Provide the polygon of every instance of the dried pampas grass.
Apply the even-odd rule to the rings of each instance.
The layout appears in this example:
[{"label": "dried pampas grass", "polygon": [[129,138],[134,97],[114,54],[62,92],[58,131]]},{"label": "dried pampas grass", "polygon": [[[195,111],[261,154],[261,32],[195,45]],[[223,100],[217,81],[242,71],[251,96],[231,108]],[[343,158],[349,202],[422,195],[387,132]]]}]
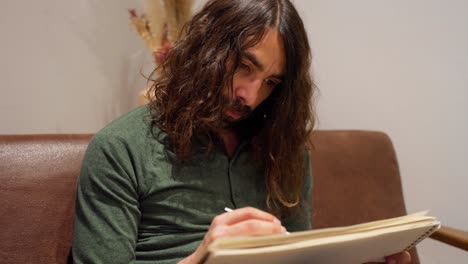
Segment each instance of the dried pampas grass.
[{"label": "dried pampas grass", "polygon": [[164,41],[174,42],[178,37],[183,26],[191,17],[192,12],[193,0],[145,0],[144,5],[144,12],[152,35],[151,48],[154,51],[161,47]]}]

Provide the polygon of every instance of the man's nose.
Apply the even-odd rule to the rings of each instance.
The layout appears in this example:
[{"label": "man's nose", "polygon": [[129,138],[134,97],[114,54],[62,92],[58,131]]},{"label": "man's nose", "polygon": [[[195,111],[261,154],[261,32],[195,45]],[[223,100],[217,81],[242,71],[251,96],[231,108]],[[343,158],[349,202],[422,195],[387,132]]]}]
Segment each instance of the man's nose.
[{"label": "man's nose", "polygon": [[235,95],[246,105],[250,107],[254,107],[259,97],[260,92],[262,85],[262,80],[258,79],[252,79],[245,82],[235,91],[236,93]]}]

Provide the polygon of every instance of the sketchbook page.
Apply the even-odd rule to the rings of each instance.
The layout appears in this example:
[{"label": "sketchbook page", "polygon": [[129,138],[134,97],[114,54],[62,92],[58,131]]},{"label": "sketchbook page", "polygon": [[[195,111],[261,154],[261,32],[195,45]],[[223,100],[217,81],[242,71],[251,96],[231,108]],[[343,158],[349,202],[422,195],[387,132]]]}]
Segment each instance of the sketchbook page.
[{"label": "sketchbook page", "polygon": [[410,229],[406,226],[399,226],[388,228],[387,232],[383,233],[379,230],[368,231],[360,233],[343,235],[338,239],[335,237],[328,237],[289,244],[266,247],[243,249],[221,249],[210,252],[206,264],[214,264],[221,263],[225,264],[236,263],[248,264],[277,263],[312,263],[337,264],[362,263],[374,261],[381,261],[383,257],[409,249],[431,234],[440,227],[440,223],[434,221],[432,224],[420,226]]},{"label": "sketchbook page", "polygon": [[427,211],[400,217],[376,221],[345,227],[329,228],[313,230],[309,231],[295,232],[288,235],[284,234],[258,237],[234,237],[217,240],[212,246],[216,248],[223,248],[227,249],[240,248],[246,248],[268,246],[292,243],[317,238],[341,235],[342,234],[347,234],[371,230],[398,225],[405,223],[418,222],[430,222],[434,221],[434,217],[428,217],[424,216]]}]

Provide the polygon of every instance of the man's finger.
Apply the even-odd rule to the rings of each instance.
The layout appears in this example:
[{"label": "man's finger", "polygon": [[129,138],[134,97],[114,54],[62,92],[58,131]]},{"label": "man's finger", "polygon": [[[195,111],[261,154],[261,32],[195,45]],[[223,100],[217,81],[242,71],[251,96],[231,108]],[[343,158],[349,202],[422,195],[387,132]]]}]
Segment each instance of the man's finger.
[{"label": "man's finger", "polygon": [[214,218],[212,224],[217,225],[231,225],[248,220],[252,220],[254,219],[264,221],[278,223],[279,225],[280,221],[276,217],[268,213],[252,207],[247,207],[243,208],[237,209],[230,212],[219,215]]},{"label": "man's finger", "polygon": [[386,263],[389,264],[410,264],[411,262],[411,256],[407,251],[403,251],[405,252],[402,252],[389,256],[386,257]]},{"label": "man's finger", "polygon": [[227,232],[232,236],[255,236],[268,235],[285,233],[286,229],[279,223],[259,220],[249,220],[243,221],[233,225],[227,227]]}]

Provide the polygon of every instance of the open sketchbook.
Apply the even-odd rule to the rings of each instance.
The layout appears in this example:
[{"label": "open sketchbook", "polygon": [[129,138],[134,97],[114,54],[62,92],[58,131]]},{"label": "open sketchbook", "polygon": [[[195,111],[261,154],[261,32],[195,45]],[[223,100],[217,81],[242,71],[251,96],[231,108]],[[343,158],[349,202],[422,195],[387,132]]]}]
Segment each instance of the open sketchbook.
[{"label": "open sketchbook", "polygon": [[201,263],[208,264],[231,264],[294,263],[347,264],[384,261],[384,257],[396,253],[412,248],[421,241],[440,228],[440,223],[433,217],[427,216],[425,211],[405,216],[344,227],[320,229],[295,233],[258,237],[236,237],[219,239],[210,245]]}]

